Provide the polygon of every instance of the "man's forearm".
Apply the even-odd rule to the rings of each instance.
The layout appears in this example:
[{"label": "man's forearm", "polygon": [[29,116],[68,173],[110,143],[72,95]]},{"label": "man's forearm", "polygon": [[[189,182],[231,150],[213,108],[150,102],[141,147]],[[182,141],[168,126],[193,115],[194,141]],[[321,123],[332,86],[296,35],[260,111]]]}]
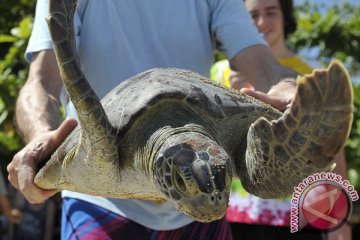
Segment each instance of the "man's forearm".
[{"label": "man's forearm", "polygon": [[62,83],[57,65],[56,59],[53,51],[49,50],[33,54],[33,60],[30,65],[29,78],[21,90],[17,101],[15,118],[18,131],[25,142],[28,142],[39,134],[52,130],[58,127],[61,121],[61,116],[59,110],[60,105],[59,100],[60,92],[62,87]]},{"label": "man's forearm", "polygon": [[288,68],[284,67],[277,63],[276,59],[268,48],[262,45],[256,45],[248,48],[242,51],[235,56],[231,61],[232,66],[236,68],[235,70],[239,71],[251,85],[253,85],[258,91],[267,92],[281,81],[286,81],[288,86],[295,86],[295,80],[298,74],[294,71]]},{"label": "man's forearm", "polygon": [[59,107],[59,102],[53,97],[47,94],[44,90],[37,86],[36,85],[40,83],[30,82],[25,85],[21,92],[17,101],[16,108],[16,113],[15,117],[16,121],[17,129],[19,133],[25,142],[28,142],[40,133],[52,130],[59,126],[61,120],[60,116]]}]

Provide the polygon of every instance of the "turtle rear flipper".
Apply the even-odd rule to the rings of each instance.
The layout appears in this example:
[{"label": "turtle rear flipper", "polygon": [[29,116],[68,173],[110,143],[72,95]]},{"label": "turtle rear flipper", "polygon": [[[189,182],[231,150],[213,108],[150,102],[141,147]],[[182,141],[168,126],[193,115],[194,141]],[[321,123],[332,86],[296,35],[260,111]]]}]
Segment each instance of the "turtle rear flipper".
[{"label": "turtle rear flipper", "polygon": [[353,117],[353,93],[351,81],[347,72],[340,62],[334,60],[327,70],[316,70],[310,75],[298,78],[297,83],[297,92],[293,103],[290,109],[284,113],[282,117],[272,122],[260,117],[250,128],[247,136],[248,140],[246,154],[246,160],[238,174],[246,190],[262,198],[273,198],[292,193],[294,188],[306,177],[317,172],[329,171],[334,161],[334,157],[344,145],[349,135]]}]

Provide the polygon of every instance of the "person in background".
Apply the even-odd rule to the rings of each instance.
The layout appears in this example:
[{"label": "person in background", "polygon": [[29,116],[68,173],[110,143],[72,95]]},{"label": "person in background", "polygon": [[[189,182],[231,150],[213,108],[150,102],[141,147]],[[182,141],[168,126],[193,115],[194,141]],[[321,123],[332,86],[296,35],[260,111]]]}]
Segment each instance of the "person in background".
[{"label": "person in background", "polygon": [[[229,206],[226,217],[231,223],[234,238],[238,238],[243,240],[262,239],[306,239],[351,240],[351,230],[349,226],[345,225],[336,231],[327,234],[315,229],[304,229],[295,234],[290,233],[289,225],[290,219],[290,199],[286,198],[273,200],[267,199],[262,199],[247,193],[242,187],[239,179],[234,179],[232,185],[232,191]],[[266,40],[270,48],[280,64],[293,69],[301,75],[311,73],[312,69],[304,60],[291,50],[288,47],[286,43],[287,37],[296,30],[296,21],[294,15],[292,0],[244,0],[246,7],[250,13],[254,23],[258,29],[260,33]],[[223,60],[214,64],[211,69],[211,79],[227,87],[236,89],[247,88],[253,89],[253,87],[240,72],[232,71],[228,60]],[[343,176],[346,176],[346,167],[344,151],[341,151],[337,158],[337,163],[336,172]]]}]

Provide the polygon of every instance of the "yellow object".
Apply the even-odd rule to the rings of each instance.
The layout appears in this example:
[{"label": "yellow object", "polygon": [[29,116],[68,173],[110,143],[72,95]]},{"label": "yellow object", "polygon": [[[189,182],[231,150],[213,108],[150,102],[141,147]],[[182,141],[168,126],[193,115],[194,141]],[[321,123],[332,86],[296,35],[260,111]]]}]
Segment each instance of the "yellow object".
[{"label": "yellow object", "polygon": [[[216,62],[212,67],[210,73],[210,77],[212,80],[229,88],[231,87],[229,76],[232,70],[230,68],[228,60],[223,60]],[[296,54],[295,56],[282,58],[278,58],[277,61],[282,65],[292,69],[297,72],[301,75],[307,74],[312,72],[312,68],[298,56]]]}]

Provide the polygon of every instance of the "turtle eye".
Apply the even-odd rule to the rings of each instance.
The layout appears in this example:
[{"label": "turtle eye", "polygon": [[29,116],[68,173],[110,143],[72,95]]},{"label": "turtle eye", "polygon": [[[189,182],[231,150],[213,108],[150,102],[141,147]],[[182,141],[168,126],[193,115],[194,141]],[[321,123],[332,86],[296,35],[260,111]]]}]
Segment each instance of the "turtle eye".
[{"label": "turtle eye", "polygon": [[183,191],[186,191],[186,185],[183,179],[177,171],[175,177],[177,186]]}]

